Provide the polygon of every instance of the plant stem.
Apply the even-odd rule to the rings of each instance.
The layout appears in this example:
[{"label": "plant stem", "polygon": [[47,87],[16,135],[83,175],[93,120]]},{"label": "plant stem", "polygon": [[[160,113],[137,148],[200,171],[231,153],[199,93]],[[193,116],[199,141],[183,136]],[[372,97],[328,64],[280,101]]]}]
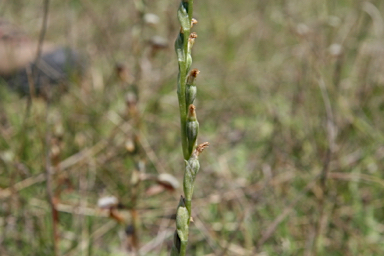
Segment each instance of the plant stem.
[{"label": "plant stem", "polygon": [[[180,90],[178,92],[179,107],[180,115],[181,133],[182,147],[184,159],[187,160],[188,158],[188,149],[186,133],[186,113],[185,108],[186,110],[185,91],[185,87],[186,89],[185,82],[186,76],[185,72],[180,71],[179,86]],[[185,65],[182,66],[184,67],[180,67],[180,70],[185,69]]]},{"label": "plant stem", "polygon": [[184,197],[182,196],[177,207],[176,222],[176,229],[174,237],[174,244],[171,251],[171,256],[186,256],[189,231],[189,227],[191,219],[192,203],[192,198],[194,187],[194,182],[200,167],[198,159],[199,154],[208,146],[208,142],[197,146],[197,138],[199,127],[193,102],[196,96],[196,88],[194,84],[196,76],[199,72],[196,68],[190,72],[192,62],[191,51],[194,41],[197,36],[196,33],[191,33],[191,27],[198,21],[194,20],[192,23],[193,5],[193,0],[182,0],[179,8],[177,14],[181,27],[178,38],[176,39],[175,48],[177,54],[179,71],[177,86],[177,91],[179,103],[179,107],[181,128],[181,137],[183,154],[185,165],[184,179],[183,183]]}]

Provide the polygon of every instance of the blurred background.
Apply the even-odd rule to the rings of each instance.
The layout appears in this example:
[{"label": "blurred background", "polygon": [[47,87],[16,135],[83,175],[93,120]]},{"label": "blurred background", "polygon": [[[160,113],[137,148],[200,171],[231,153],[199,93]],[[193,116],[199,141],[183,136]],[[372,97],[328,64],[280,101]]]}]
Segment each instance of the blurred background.
[{"label": "blurred background", "polygon": [[[200,157],[201,168],[196,180],[188,255],[347,255],[382,255],[384,248],[384,96],[384,2],[379,0],[300,1],[292,0],[218,1],[194,1],[195,17],[199,22],[193,29],[198,35],[193,51],[193,67],[201,71],[197,81],[198,92],[196,106],[200,127],[199,142],[210,141],[210,146]],[[0,30],[2,43],[20,35],[35,49],[42,38],[56,49],[68,49],[76,55],[66,55],[61,63],[67,74],[53,81],[33,81],[35,67],[26,65],[15,68],[13,74],[24,72],[24,85],[50,85],[47,93],[28,89],[21,92],[4,75],[0,82],[0,255],[168,255],[175,226],[173,218],[182,189],[183,166],[176,87],[177,63],[173,45],[179,29],[176,12],[180,1],[172,0],[147,1],[55,0],[48,1],[1,0],[0,18],[13,26],[5,32]],[[39,59],[35,53],[26,63],[50,59],[42,49]]]}]

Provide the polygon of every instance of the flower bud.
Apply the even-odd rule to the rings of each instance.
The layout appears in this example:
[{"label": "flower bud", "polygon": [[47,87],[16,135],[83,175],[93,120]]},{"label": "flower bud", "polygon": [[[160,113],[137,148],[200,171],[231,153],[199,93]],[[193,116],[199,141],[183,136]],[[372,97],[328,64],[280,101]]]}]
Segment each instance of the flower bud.
[{"label": "flower bud", "polygon": [[183,4],[180,4],[180,6],[177,13],[178,19],[181,25],[182,29],[184,33],[187,32],[187,33],[189,32],[191,27],[191,23],[189,17],[189,16],[185,7]]},{"label": "flower bud", "polygon": [[195,85],[195,82],[196,78],[200,71],[196,69],[192,69],[187,78],[186,87],[186,102],[188,106],[191,104],[193,104],[196,97],[197,89]]},{"label": "flower bud", "polygon": [[181,196],[177,210],[176,217],[176,227],[177,233],[182,243],[183,242],[188,240],[189,228],[189,213],[185,205],[184,198],[182,197]]},{"label": "flower bud", "polygon": [[189,52],[190,52],[194,44],[196,37],[197,39],[197,34],[194,32],[193,32],[189,35],[188,42],[188,48]]},{"label": "flower bud", "polygon": [[190,52],[186,54],[186,69],[188,73],[188,69],[189,71],[192,65],[192,57],[190,53]]},{"label": "flower bud", "polygon": [[184,56],[183,44],[184,40],[183,34],[180,32],[178,37],[177,38],[175,42],[175,50],[177,55],[178,61],[179,62],[185,61]]},{"label": "flower bud", "polygon": [[185,169],[183,184],[183,186],[185,198],[187,202],[191,202],[194,188],[194,181],[196,176],[195,176],[193,171],[188,161],[185,161],[186,164]]},{"label": "flower bud", "polygon": [[189,105],[194,103],[196,97],[197,91],[197,89],[195,85],[188,85],[187,83],[186,92],[186,104]]},{"label": "flower bud", "polygon": [[196,144],[199,127],[199,124],[196,117],[195,106],[192,104],[190,104],[188,110],[187,120],[186,125],[187,125],[186,129],[188,142],[189,153],[193,153],[192,152]]},{"label": "flower bud", "polygon": [[200,166],[198,158],[196,154],[193,154],[189,160],[188,161],[188,166],[192,175],[194,180],[200,168]]},{"label": "flower bud", "polygon": [[198,156],[194,153],[189,160],[185,162],[186,166],[185,167],[184,179],[183,184],[184,191],[186,203],[191,202],[194,188],[194,184],[196,176],[199,170],[200,166],[198,159]]}]

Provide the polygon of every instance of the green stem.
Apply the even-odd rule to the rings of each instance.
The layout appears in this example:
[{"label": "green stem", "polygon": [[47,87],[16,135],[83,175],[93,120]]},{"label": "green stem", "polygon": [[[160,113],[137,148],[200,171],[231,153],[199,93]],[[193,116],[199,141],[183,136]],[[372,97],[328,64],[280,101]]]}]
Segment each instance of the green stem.
[{"label": "green stem", "polygon": [[180,256],[185,256],[186,254],[187,249],[187,245],[188,241],[181,241],[180,254]]},{"label": "green stem", "polygon": [[[178,38],[175,43],[176,51],[178,56],[179,68],[178,84],[177,89],[179,105],[182,144],[183,156],[185,160],[190,160],[191,154],[188,143],[187,124],[188,115],[186,97],[186,90],[187,76],[192,63],[191,54],[191,47],[189,47],[189,40],[191,27],[191,23],[193,11],[193,0],[183,0],[179,8],[178,13],[179,20],[182,28]],[[194,174],[190,164],[186,162],[185,169],[184,186],[185,195],[188,199],[182,197],[178,207],[176,219],[176,230],[174,244],[171,252],[171,256],[186,256],[189,231],[189,227],[191,214],[191,198],[193,191]]]},{"label": "green stem", "polygon": [[[190,217],[191,215],[191,200],[189,200],[185,199],[185,205],[188,211],[189,215]],[[190,218],[188,221],[188,225],[190,222]]]},{"label": "green stem", "polygon": [[186,133],[186,119],[187,115],[186,110],[186,99],[185,95],[186,85],[186,54],[184,54],[184,61],[179,63],[179,79],[178,84],[179,82],[178,91],[179,109],[180,113],[181,133],[182,147],[184,159],[187,160],[188,158],[188,149]]},{"label": "green stem", "polygon": [[184,20],[182,24],[182,33],[183,41],[182,52],[183,50],[182,56],[183,54],[182,60],[179,59],[179,70],[178,91],[179,109],[180,113],[181,133],[182,147],[184,159],[187,160],[189,159],[189,153],[187,140],[186,133],[187,106],[186,105],[186,80],[188,72],[189,67],[187,59],[190,54],[190,50],[188,46],[193,10],[193,1],[189,0],[184,0],[182,1],[188,4],[187,12],[188,10],[188,23]]},{"label": "green stem", "polygon": [[188,0],[189,3],[188,8],[188,13],[190,22],[192,21],[193,15],[193,0]]}]

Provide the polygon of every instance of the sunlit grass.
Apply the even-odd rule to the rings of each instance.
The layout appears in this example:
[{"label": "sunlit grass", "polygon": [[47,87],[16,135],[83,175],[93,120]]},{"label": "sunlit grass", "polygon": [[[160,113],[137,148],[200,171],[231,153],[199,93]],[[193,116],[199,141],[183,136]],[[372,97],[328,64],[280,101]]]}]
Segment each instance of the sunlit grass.
[{"label": "sunlit grass", "polygon": [[[212,1],[195,1],[195,17],[201,22],[194,28],[199,37],[194,49],[194,66],[204,71],[199,75],[197,101],[200,126],[199,141],[210,141],[211,148],[201,156],[202,167],[196,181],[193,210],[194,222],[191,226],[188,252],[193,255],[316,255],[363,255],[381,255],[383,249],[383,160],[384,156],[383,141],[383,51],[380,17],[384,10],[384,3],[377,1],[362,5],[359,1]],[[125,113],[124,89],[113,72],[116,62],[125,61],[130,70],[135,70],[131,39],[138,20],[131,1],[82,1],[52,2],[47,40],[75,47],[87,54],[90,68],[84,84],[74,82],[67,93],[51,105],[49,122],[53,133],[56,126],[62,126],[63,133],[60,159],[67,166],[54,182],[62,187],[59,207],[60,255],[126,255],[124,225],[118,224],[97,207],[97,200],[103,195],[115,195],[125,206],[130,205],[130,187],[135,160],[125,147],[125,140],[131,131],[117,125]],[[44,145],[46,104],[43,100],[35,99],[26,120],[26,100],[2,87],[0,91],[0,255],[52,255],[51,220],[44,178],[38,178],[44,171]],[[165,50],[149,58],[150,68],[144,77],[140,90],[141,135],[150,146],[147,155],[147,174],[156,175],[159,167],[183,180],[182,153],[180,149],[178,105],[175,94],[176,59],[172,46]],[[141,220],[140,243],[143,255],[169,255],[175,223],[169,216],[175,213],[175,203],[182,193],[182,189],[147,197],[145,191],[155,183],[145,179],[137,207]],[[0,4],[5,18],[20,25],[32,36],[39,36],[41,6],[33,1],[7,1]],[[172,45],[178,30],[174,1],[147,2],[147,11],[159,15],[160,23],[155,27],[147,27],[143,34],[145,40],[155,33],[167,38]],[[328,147],[327,114],[318,79],[325,81],[337,132],[329,168],[324,205],[322,231],[316,236],[324,190],[318,179],[324,167]],[[339,55],[330,51],[331,44],[340,44],[342,51]],[[119,212],[130,222],[129,211],[122,208]],[[82,151],[84,157],[75,161],[72,157]]]}]

